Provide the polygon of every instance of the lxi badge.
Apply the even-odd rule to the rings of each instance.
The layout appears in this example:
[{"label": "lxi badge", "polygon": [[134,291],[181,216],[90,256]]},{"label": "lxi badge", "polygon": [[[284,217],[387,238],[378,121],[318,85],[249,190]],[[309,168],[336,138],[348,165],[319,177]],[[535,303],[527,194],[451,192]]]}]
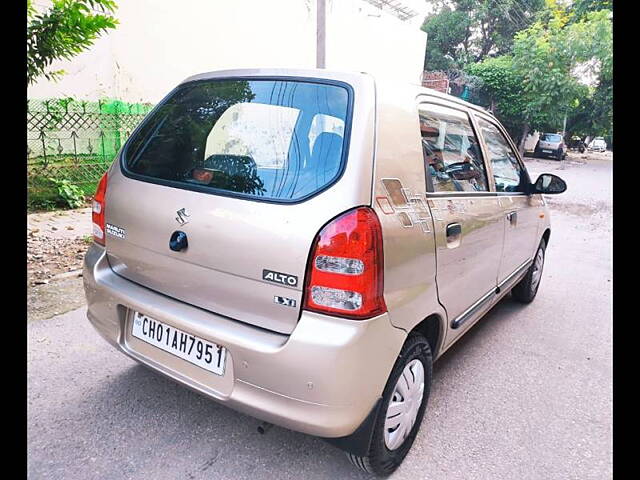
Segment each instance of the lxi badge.
[{"label": "lxi badge", "polygon": [[285,306],[291,307],[295,307],[296,303],[295,299],[293,299],[285,297],[278,296],[274,296],[274,303]]}]

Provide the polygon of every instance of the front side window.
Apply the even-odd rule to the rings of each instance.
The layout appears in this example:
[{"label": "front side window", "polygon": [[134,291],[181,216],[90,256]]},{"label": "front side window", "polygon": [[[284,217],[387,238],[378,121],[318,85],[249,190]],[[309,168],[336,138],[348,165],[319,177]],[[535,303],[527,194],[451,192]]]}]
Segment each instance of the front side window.
[{"label": "front side window", "polygon": [[489,160],[492,168],[497,192],[518,192],[523,191],[525,179],[524,172],[519,162],[515,153],[504,136],[496,126],[482,119],[478,120],[480,130],[488,149]]},{"label": "front side window", "polygon": [[342,171],[349,98],[348,90],[341,86],[309,82],[274,80],[207,80],[182,85],[146,119],[141,127],[129,141],[123,153],[123,162],[126,173],[173,186],[278,201],[295,201],[312,195],[332,183]]},{"label": "front side window", "polygon": [[422,105],[419,109],[420,125],[425,166],[435,192],[465,192],[488,191],[486,174],[478,142],[468,118],[465,113],[449,108],[433,105]]}]

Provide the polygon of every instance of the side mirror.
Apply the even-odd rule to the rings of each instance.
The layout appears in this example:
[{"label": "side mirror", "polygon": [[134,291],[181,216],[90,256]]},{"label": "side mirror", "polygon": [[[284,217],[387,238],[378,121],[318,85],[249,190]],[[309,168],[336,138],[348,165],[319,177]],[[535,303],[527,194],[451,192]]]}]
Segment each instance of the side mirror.
[{"label": "side mirror", "polygon": [[536,194],[556,194],[563,193],[567,188],[566,182],[559,177],[555,175],[547,173],[542,173],[538,178],[532,186],[531,193]]}]

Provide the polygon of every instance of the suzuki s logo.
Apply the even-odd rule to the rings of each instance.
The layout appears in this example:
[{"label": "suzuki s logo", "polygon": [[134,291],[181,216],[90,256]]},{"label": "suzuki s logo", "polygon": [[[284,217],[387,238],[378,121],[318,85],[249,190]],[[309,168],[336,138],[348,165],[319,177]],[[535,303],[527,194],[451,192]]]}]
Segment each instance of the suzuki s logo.
[{"label": "suzuki s logo", "polygon": [[186,208],[182,208],[176,212],[178,216],[175,218],[176,220],[181,226],[186,224],[189,221],[185,218],[191,216],[186,213]]}]

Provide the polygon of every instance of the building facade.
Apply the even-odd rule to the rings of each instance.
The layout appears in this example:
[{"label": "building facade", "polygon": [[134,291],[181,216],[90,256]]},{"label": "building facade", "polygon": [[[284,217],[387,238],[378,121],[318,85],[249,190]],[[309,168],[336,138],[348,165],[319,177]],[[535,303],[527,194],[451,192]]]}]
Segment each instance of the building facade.
[{"label": "building facade", "polygon": [[[67,73],[57,82],[42,80],[29,87],[28,98],[72,98],[80,100],[117,99],[127,102],[156,103],[177,84],[190,75],[213,70],[252,67],[281,67],[314,68],[316,63],[316,0],[236,0],[223,2],[211,0],[119,0],[116,16],[120,22],[116,29],[103,36],[87,51],[68,61],[54,63],[51,69],[63,69]],[[422,0],[326,0],[326,69],[364,71],[378,75],[391,76],[414,83],[420,83],[427,37],[420,27],[425,15],[426,2]],[[36,7],[46,7],[46,0],[35,0]]]}]

